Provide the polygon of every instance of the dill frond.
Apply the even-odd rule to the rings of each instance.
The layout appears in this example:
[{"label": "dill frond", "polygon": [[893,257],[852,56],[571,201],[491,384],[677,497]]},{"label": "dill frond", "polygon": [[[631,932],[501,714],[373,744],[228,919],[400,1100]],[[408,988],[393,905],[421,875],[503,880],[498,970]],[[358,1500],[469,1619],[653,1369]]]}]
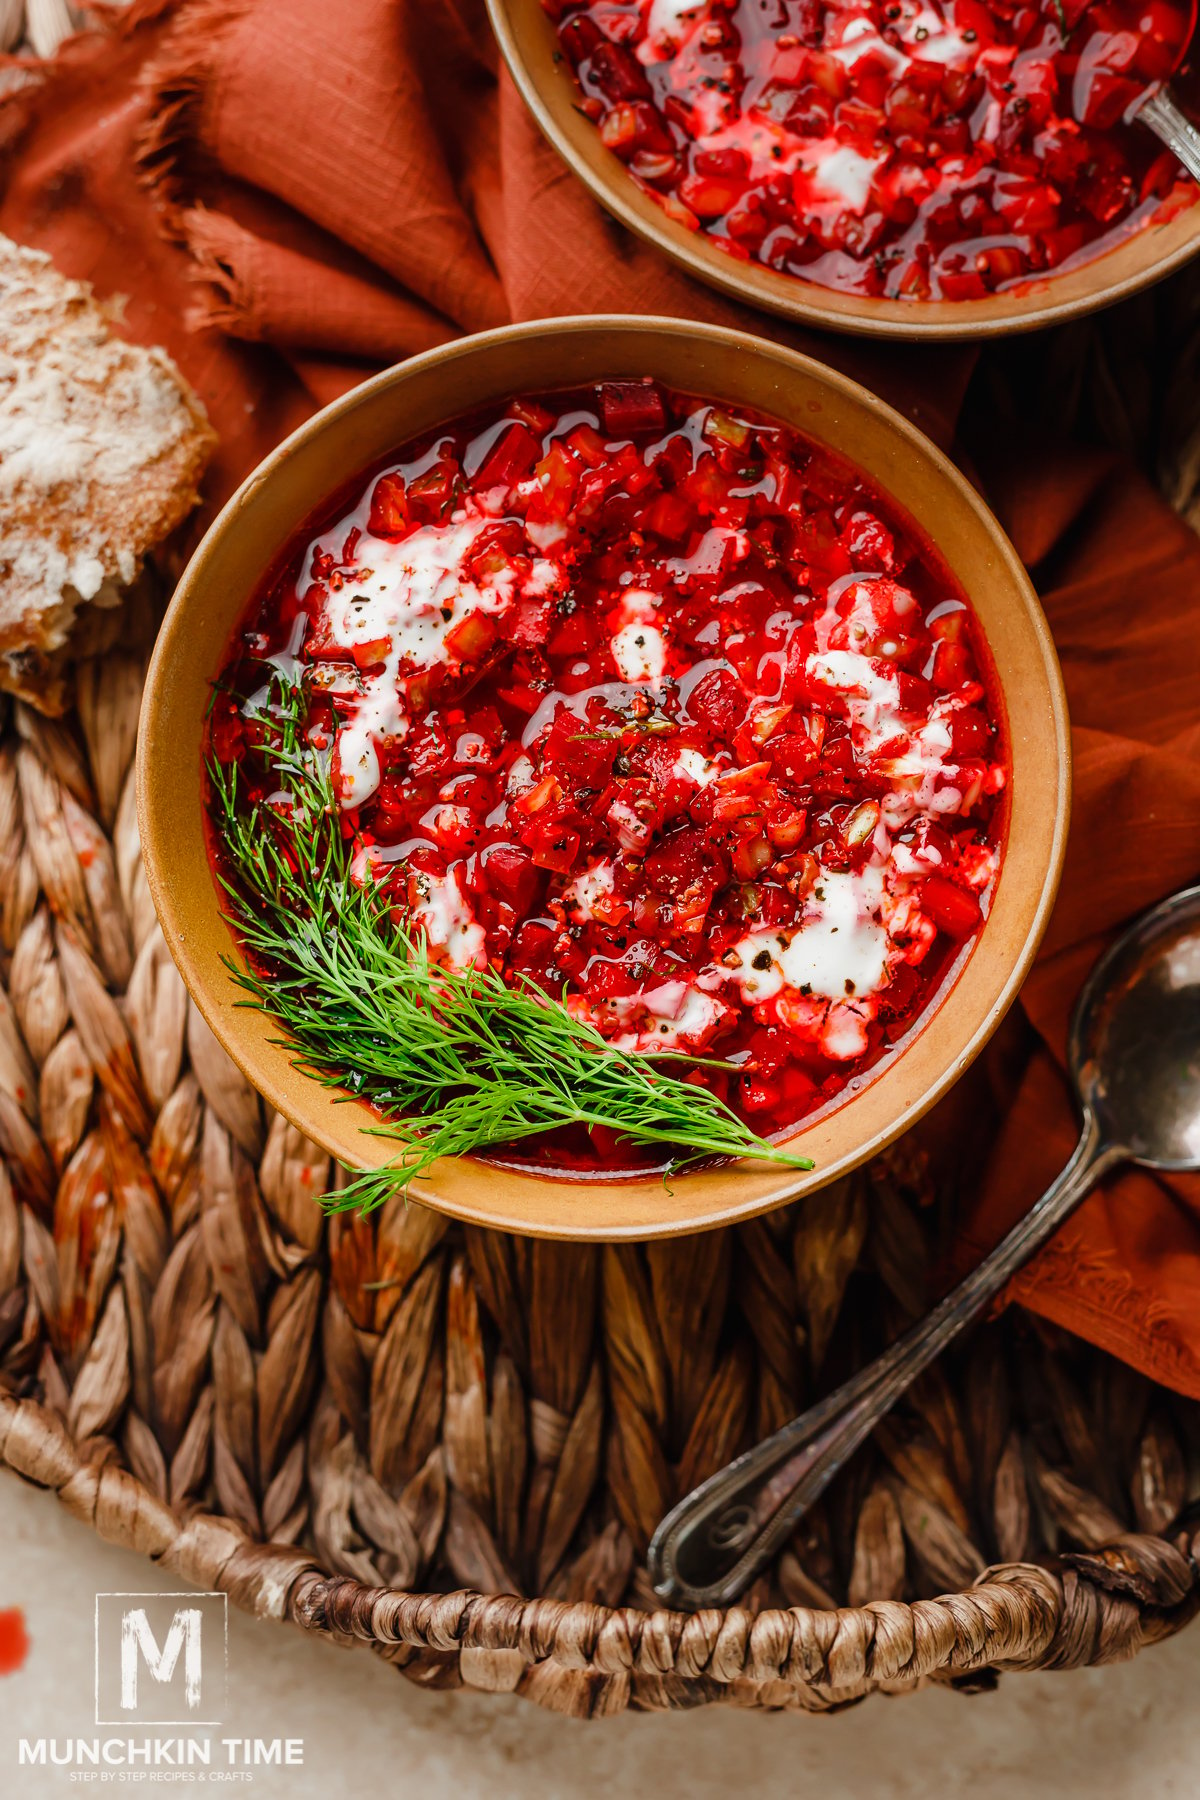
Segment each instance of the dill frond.
[{"label": "dill frond", "polygon": [[277,677],[256,720],[266,739],[265,759],[280,788],[269,802],[243,802],[238,767],[209,761],[212,818],[228,864],[221,876],[230,915],[248,959],[225,959],[247,1003],[278,1020],[300,1066],[316,1080],[372,1102],[380,1122],[364,1129],[397,1142],[396,1156],[382,1169],[362,1171],[324,1203],[332,1210],[370,1210],[427,1173],[439,1159],[512,1143],[566,1126],[602,1126],[639,1145],[665,1147],[673,1170],[709,1156],[754,1157],[803,1171],[813,1164],[759,1137],[717,1094],[664,1068],[665,1062],[702,1066],[707,1059],[620,1051],[530,982],[507,984],[494,969],[460,971],[431,961],[423,935],[409,930],[375,883],[352,876],[354,846],[343,834],[327,760],[303,735],[307,704],[302,685]]}]

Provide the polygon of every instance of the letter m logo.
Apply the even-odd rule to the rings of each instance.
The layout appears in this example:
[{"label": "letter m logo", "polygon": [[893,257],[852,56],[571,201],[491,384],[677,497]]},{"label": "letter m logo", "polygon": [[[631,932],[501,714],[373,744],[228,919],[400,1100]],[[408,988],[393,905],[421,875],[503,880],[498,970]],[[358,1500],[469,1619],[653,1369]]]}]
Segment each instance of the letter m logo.
[{"label": "letter m logo", "polygon": [[96,1724],[130,1723],[220,1725],[225,1702],[227,1601],[223,1594],[98,1594],[96,1600]]},{"label": "letter m logo", "polygon": [[162,1684],[171,1682],[182,1649],[184,1653],[184,1695],[187,1707],[194,1715],[201,1705],[202,1653],[202,1615],[197,1607],[180,1608],[175,1611],[161,1651],[154,1636],[144,1607],[131,1607],[125,1611],[122,1623],[120,1676],[122,1711],[137,1712],[139,1665],[143,1660],[151,1679]]}]

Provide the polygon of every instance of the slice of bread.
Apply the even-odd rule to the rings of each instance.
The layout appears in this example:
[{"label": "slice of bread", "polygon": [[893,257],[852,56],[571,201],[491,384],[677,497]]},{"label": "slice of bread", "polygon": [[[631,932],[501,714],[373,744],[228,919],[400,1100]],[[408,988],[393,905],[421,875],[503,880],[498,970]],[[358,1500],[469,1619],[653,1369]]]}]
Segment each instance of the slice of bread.
[{"label": "slice of bread", "polygon": [[114,639],[118,608],[149,551],[162,542],[196,505],[199,483],[217,441],[199,400],[164,351],[131,345],[114,335],[88,284],[61,277],[47,256],[0,237],[0,687],[19,694],[45,713],[61,714],[71,701],[70,663],[74,656],[92,653]]}]

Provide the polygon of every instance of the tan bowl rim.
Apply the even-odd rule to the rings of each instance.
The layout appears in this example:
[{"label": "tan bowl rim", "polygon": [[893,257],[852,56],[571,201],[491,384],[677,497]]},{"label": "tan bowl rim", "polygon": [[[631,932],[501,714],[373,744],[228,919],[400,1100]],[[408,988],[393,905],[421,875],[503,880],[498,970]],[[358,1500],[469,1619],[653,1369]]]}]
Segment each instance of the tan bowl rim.
[{"label": "tan bowl rim", "polygon": [[[244,502],[332,422],[415,374],[513,341],[605,333],[695,339],[749,356],[763,356],[821,386],[901,436],[968,509],[992,544],[1017,592],[1041,659],[1040,675],[1054,727],[1045,762],[1055,770],[1053,816],[1038,822],[1044,845],[1041,884],[1023,941],[990,1005],[921,1095],[883,1126],[808,1174],[739,1159],[718,1172],[735,1197],[748,1169],[771,1170],[771,1183],[747,1199],[716,1203],[648,1223],[580,1217],[566,1197],[617,1194],[633,1185],[624,1181],[577,1181],[530,1173],[517,1186],[561,1194],[564,1204],[547,1220],[438,1189],[439,1169],[466,1165],[479,1177],[472,1186],[485,1188],[489,1165],[469,1158],[449,1158],[410,1190],[412,1198],[464,1222],[525,1235],[593,1242],[638,1241],[719,1227],[768,1211],[859,1166],[905,1132],[948,1092],[986,1043],[1015,999],[1044,935],[1061,876],[1069,821],[1071,756],[1066,696],[1052,636],[1027,572],[998,522],[963,474],[918,428],[864,387],[808,355],[727,328],[666,317],[618,314],[560,317],[505,326],[445,344],[383,371],[323,408],[276,447],[241,484],[212,522],[179,580],[151,654],[140,713],[136,758],[137,818],[148,886],[167,946],[201,1015],[253,1088],[300,1131],[335,1157],[345,1157],[328,1124],[335,1096],[312,1078],[293,1073],[294,1086],[307,1105],[293,1101],[287,1080],[263,1069],[268,1043],[281,1029],[257,1010],[230,1008],[228,977],[222,967],[220,993],[187,933],[187,908],[172,884],[172,845],[177,836],[176,816],[165,806],[151,763],[152,749],[174,741],[164,727],[170,683],[164,679],[177,645],[190,628],[192,607],[213,550],[236,520]],[[912,1042],[888,1059],[885,1069],[819,1121],[849,1112],[914,1057],[918,1043],[962,985],[961,973],[946,975],[939,997],[914,1028]],[[386,1162],[386,1154],[370,1155],[379,1140],[363,1134],[360,1166]],[[672,1195],[684,1184],[705,1182],[705,1172],[672,1176]],[[365,1105],[353,1100],[335,1105],[338,1114],[365,1112]],[[225,921],[211,877],[206,894],[214,912]],[[254,1025],[242,1031],[231,1029],[230,1014]],[[997,669],[996,676],[1006,713],[1009,693]],[[884,499],[903,515],[904,505],[885,492]],[[991,915],[967,955],[986,937]],[[198,808],[201,790],[198,764],[194,781]]]},{"label": "tan bowl rim", "polygon": [[553,29],[538,0],[486,0],[492,28],[512,79],[543,135],[592,196],[623,225],[702,281],[738,301],[805,324],[855,336],[914,341],[971,341],[1032,331],[1089,314],[1128,298],[1164,278],[1200,252],[1200,198],[1165,224],[1149,224],[1095,258],[1035,284],[1023,294],[1000,294],[976,301],[900,302],[847,294],[733,258],[699,234],[671,219],[624,174],[622,164],[604,147],[594,126],[574,109],[569,98],[548,97],[529,65],[522,27],[514,22],[514,12],[536,12],[548,30]]}]

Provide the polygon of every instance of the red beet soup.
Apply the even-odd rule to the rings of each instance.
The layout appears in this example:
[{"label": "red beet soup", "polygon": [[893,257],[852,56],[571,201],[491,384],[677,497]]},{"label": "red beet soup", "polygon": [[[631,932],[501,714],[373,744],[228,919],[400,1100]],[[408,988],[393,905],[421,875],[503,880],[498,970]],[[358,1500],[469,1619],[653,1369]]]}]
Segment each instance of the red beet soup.
[{"label": "red beet soup", "polygon": [[582,106],[635,182],[673,217],[712,239],[730,254],[841,291],[893,299],[965,301],[1019,286],[1099,253],[1119,237],[1195,202],[1196,188],[1148,130],[1131,121],[1138,101],[1173,70],[1183,53],[1192,10],[1184,0],[790,0],[543,0],[580,87]]},{"label": "red beet soup", "polygon": [[[215,694],[206,748],[220,763],[238,762],[243,803],[270,802],[275,784],[250,715],[269,705],[274,671],[304,678],[306,745],[328,760],[356,880],[377,884],[438,960],[535,984],[624,1050],[694,1057],[692,1079],[711,1085],[762,1134],[791,1127],[861,1077],[917,1021],[985,915],[1000,856],[1006,756],[985,646],[968,604],[934,554],[857,473],[790,427],[643,380],[515,399],[431,432],[346,488],[296,534],[238,628]],[[629,1164],[623,1149],[582,1140],[544,1150],[560,1166]]]}]

